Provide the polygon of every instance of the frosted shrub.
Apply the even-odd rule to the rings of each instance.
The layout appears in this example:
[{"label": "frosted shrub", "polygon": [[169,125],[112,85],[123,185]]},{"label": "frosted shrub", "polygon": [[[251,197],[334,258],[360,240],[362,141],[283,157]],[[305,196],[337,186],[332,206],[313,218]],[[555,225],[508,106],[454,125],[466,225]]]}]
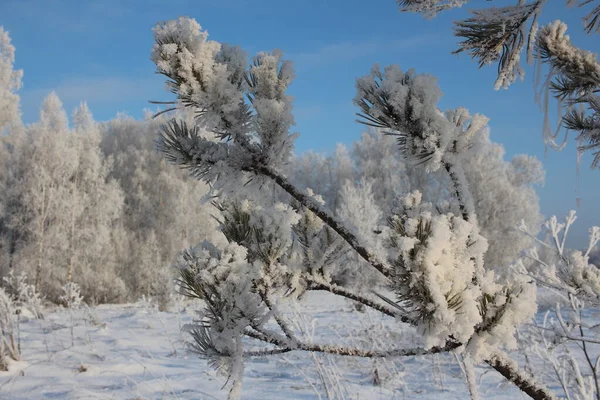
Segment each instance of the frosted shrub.
[{"label": "frosted shrub", "polygon": [[7,287],[15,305],[19,308],[25,308],[36,317],[34,318],[43,319],[43,299],[37,291],[34,285],[27,283],[27,275],[23,272],[16,276],[12,270],[11,270],[8,276],[2,278],[6,287]]},{"label": "frosted shrub", "polygon": [[[422,203],[419,191],[405,196],[391,213],[377,213],[366,191],[347,189],[345,196],[357,196],[347,203],[350,209],[366,210],[379,221],[368,221],[351,211],[336,217],[323,204],[323,199],[308,188],[296,187],[283,172],[290,155],[296,134],[290,132],[292,99],[285,93],[293,77],[291,63],[283,60],[281,52],[259,53],[247,67],[245,54],[238,48],[213,42],[194,20],[182,18],[157,25],[152,56],[159,73],[167,77],[167,88],[176,96],[172,106],[190,108],[197,117],[193,124],[174,119],[163,125],[158,144],[166,159],[188,170],[192,176],[209,184],[219,215],[221,238],[212,237],[182,254],[176,265],[183,294],[203,301],[205,306],[196,321],[186,327],[192,336],[191,348],[229,378],[231,399],[240,397],[244,358],[299,351],[318,352],[335,355],[377,358],[424,355],[452,351],[462,354],[466,366],[484,361],[534,399],[555,398],[546,388],[534,380],[505,355],[502,348],[514,348],[516,327],[535,313],[535,284],[517,273],[499,279],[483,268],[487,242],[480,231],[469,187],[462,167],[471,150],[474,139],[486,131],[487,117],[470,114],[463,107],[443,113],[437,107],[441,94],[435,78],[391,66],[384,68],[374,67],[370,74],[357,80],[355,104],[359,107],[362,123],[386,130],[396,138],[405,158],[427,172],[442,170],[449,176],[457,212],[450,212],[431,204]],[[306,338],[291,325],[279,310],[281,302],[296,300],[306,292],[321,290],[358,302],[400,322],[414,326],[425,336],[420,348],[400,348],[389,342],[389,347],[372,350],[358,346],[327,344]],[[335,256],[348,251],[361,260],[357,268],[368,272],[336,280],[346,259]],[[373,273],[378,279],[354,282]],[[384,295],[395,291],[395,299]]]},{"label": "frosted shrub", "polygon": [[172,274],[172,270],[169,268],[161,268],[158,272],[152,286],[152,292],[157,303],[159,311],[167,311],[172,305],[174,301],[173,298],[175,294],[175,283]]},{"label": "frosted shrub", "polygon": [[9,360],[20,360],[21,356],[20,342],[20,338],[18,334],[19,324],[17,310],[10,296],[6,293],[4,289],[0,287],[0,371],[7,371]]},{"label": "frosted shrub", "polygon": [[[591,227],[588,247],[583,250],[567,249],[565,245],[569,230],[577,218],[575,211],[571,211],[561,223],[554,215],[544,225],[548,240],[537,240],[537,246],[526,251],[525,256],[534,263],[530,268],[530,274],[540,286],[556,295],[557,301],[553,309],[548,310],[543,321],[537,322],[529,327],[522,339],[526,353],[550,366],[552,371],[550,375],[561,388],[567,398],[594,400],[600,398],[600,337],[595,320],[590,325],[589,309],[600,309],[600,270],[598,266],[591,263],[590,256],[600,241],[600,227]],[[526,225],[521,225],[521,231],[531,236]],[[516,267],[525,271],[525,265],[522,261]]]},{"label": "frosted shrub", "polygon": [[62,289],[63,293],[59,298],[62,303],[69,309],[72,310],[77,309],[81,306],[83,298],[80,293],[80,288],[78,284],[71,282],[64,285]]},{"label": "frosted shrub", "polygon": [[136,305],[143,309],[147,310],[149,313],[156,310],[157,306],[154,299],[151,297],[144,295],[143,295],[137,300]]},{"label": "frosted shrub", "polygon": [[75,314],[74,316],[75,311],[79,309],[82,303],[83,298],[80,293],[80,288],[78,284],[71,282],[65,284],[62,289],[63,293],[58,299],[65,305],[68,310],[69,314],[69,324],[71,339],[71,345],[74,346],[74,331],[75,321],[74,323]]}]

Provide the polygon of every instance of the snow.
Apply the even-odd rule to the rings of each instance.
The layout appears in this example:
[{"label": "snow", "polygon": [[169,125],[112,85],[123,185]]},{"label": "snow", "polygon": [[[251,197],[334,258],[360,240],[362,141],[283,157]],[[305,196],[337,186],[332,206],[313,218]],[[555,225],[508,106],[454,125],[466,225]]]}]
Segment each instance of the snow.
[{"label": "snow", "polygon": [[[68,310],[61,308],[46,311],[46,320],[31,319],[21,322],[21,336],[24,361],[11,363],[9,372],[0,372],[0,397],[5,400],[38,399],[221,399],[227,398],[227,389],[221,390],[226,380],[193,354],[186,351],[184,342],[189,336],[179,328],[192,320],[199,305],[179,302],[172,312],[158,312],[151,303],[142,301],[135,304],[105,305],[75,312],[75,345],[71,346],[68,322]],[[294,352],[279,356],[259,357],[245,361],[242,399],[304,399],[327,398],[322,382],[328,382],[328,391],[343,394],[346,399],[389,399],[393,398],[446,399],[464,399],[468,397],[468,390],[459,365],[451,354],[421,357],[405,357],[394,362]],[[407,347],[421,339],[415,330],[407,327],[398,330],[399,325],[390,318],[383,318],[376,312],[358,313],[352,304],[326,293],[317,292],[308,294],[301,303],[303,318],[298,318],[296,309],[284,307],[284,316],[294,318],[299,330],[310,337],[315,330],[328,343],[339,344],[343,341],[364,346],[384,343]],[[488,368],[478,367],[476,371],[481,397],[488,399],[508,399],[520,396],[516,388]],[[366,340],[360,337],[369,331],[376,333]],[[381,382],[380,387],[373,384],[375,374]],[[384,327],[394,327],[396,331],[387,331]]]}]

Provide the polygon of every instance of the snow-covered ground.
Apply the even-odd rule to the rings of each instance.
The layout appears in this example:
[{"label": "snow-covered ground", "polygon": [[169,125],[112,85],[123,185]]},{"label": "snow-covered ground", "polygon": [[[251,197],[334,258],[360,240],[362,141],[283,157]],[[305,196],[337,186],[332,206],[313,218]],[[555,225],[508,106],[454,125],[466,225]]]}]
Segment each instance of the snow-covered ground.
[{"label": "snow-covered ground", "polygon": [[[193,319],[195,306],[188,304],[177,304],[172,312],[160,312],[147,302],[125,305],[103,305],[87,310],[78,310],[73,317],[73,346],[71,335],[71,319],[69,311],[61,308],[47,312],[45,320],[28,319],[21,322],[21,337],[23,361],[12,363],[9,372],[0,372],[0,399],[226,399],[227,391],[221,389],[227,380],[206,365],[205,361],[186,351],[184,342],[188,336],[180,328]],[[247,360],[244,376],[243,399],[308,399],[329,398],[363,399],[467,399],[468,393],[460,367],[452,355],[401,358],[393,362],[318,355],[296,352],[284,355]],[[356,311],[351,303],[324,293],[312,293],[301,302],[302,318],[292,308],[287,312],[298,322],[297,329],[310,336],[314,329],[315,339],[332,343],[351,343],[374,347],[380,339],[389,346],[403,346],[419,340],[410,328],[394,335],[382,336],[389,319],[384,320],[376,313]],[[523,398],[522,394],[493,371],[483,367],[478,370],[482,399],[506,399]],[[361,332],[374,332],[368,342],[360,342]]]}]

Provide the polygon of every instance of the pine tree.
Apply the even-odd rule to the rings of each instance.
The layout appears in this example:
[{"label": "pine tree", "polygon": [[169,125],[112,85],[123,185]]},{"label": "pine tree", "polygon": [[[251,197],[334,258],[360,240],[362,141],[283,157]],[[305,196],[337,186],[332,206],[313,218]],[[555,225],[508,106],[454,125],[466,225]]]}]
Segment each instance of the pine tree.
[{"label": "pine tree", "polygon": [[[296,187],[283,172],[290,159],[296,134],[289,132],[293,123],[291,98],[285,93],[293,77],[292,65],[279,52],[259,53],[248,67],[243,50],[211,41],[194,19],[181,18],[156,25],[152,59],[176,98],[171,104],[193,111],[196,118],[193,122],[173,118],[162,125],[158,146],[167,160],[187,170],[192,176],[209,184],[221,215],[219,223],[226,242],[206,241],[183,253],[177,264],[182,292],[205,303],[200,319],[189,326],[193,349],[213,365],[229,375],[230,398],[240,397],[244,358],[285,353],[294,350],[363,357],[414,356],[458,349],[475,362],[486,362],[531,397],[538,399],[555,399],[554,394],[523,371],[502,351],[502,347],[514,348],[516,327],[535,313],[535,287],[526,276],[514,275],[498,280],[483,268],[487,241],[481,234],[476,211],[464,169],[464,161],[475,139],[485,130],[486,119],[460,108],[443,114],[437,107],[442,93],[433,77],[400,70],[395,64],[381,71],[378,67],[357,80],[355,101],[363,123],[392,132],[403,154],[427,172],[446,171],[459,212],[442,210],[422,200],[421,192],[415,191],[402,198],[397,208],[386,216],[387,227],[373,233],[333,214],[314,191]],[[356,301],[400,322],[415,326],[423,336],[423,347],[409,349],[391,348],[377,351],[351,346],[313,343],[298,335],[278,310],[277,304],[312,290],[323,290]],[[369,291],[354,291],[351,285],[340,286],[333,281],[329,257],[337,247],[324,245],[328,233],[362,259],[362,267],[379,276],[396,295],[396,299],[387,298],[376,285]],[[244,348],[244,337],[264,343],[264,349],[251,351]],[[356,204],[368,204],[368,191],[358,195]]]}]

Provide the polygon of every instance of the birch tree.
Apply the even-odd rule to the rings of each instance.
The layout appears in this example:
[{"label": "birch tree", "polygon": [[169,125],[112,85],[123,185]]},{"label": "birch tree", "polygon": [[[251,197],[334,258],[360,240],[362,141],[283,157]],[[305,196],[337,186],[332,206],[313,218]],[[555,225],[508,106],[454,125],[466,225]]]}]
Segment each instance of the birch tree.
[{"label": "birch tree", "polygon": [[19,240],[14,247],[14,261],[11,266],[19,272],[26,272],[33,280],[37,291],[42,293],[50,300],[58,300],[64,284],[74,282],[80,285],[86,301],[97,302],[118,301],[124,297],[124,285],[115,275],[115,263],[111,237],[112,224],[121,216],[122,195],[119,187],[107,179],[111,164],[101,155],[99,144],[99,131],[87,107],[83,104],[74,114],[74,130],[69,129],[68,119],[60,101],[54,92],[43,101],[39,122],[28,127],[23,138],[15,148],[14,162],[19,168],[11,179],[11,184],[16,192],[14,198],[18,206],[11,210],[11,219]]},{"label": "birch tree", "polygon": [[15,53],[15,49],[11,42],[9,34],[0,25],[0,133],[12,124],[20,123],[19,96],[15,93],[21,86],[21,81],[23,73],[21,70],[14,70]]},{"label": "birch tree", "polygon": [[4,275],[11,266],[16,243],[18,239],[14,226],[15,222],[12,216],[18,207],[16,199],[15,187],[10,183],[13,181],[16,168],[16,162],[15,149],[18,145],[18,141],[22,139],[23,128],[20,120],[19,97],[16,92],[21,86],[22,70],[14,70],[15,49],[11,42],[9,34],[0,25],[0,254],[0,276]]},{"label": "birch tree", "polygon": [[124,279],[129,290],[130,298],[137,299],[142,295],[151,296],[163,289],[158,286],[168,286],[172,283],[164,279],[165,273],[176,254],[215,230],[216,222],[202,201],[207,190],[204,185],[190,185],[187,175],[171,168],[155,149],[155,135],[162,121],[149,119],[138,121],[125,116],[120,116],[103,126],[102,139],[100,144],[104,156],[113,159],[113,165],[110,175],[119,185],[124,193],[124,207],[117,234],[119,239],[116,244],[120,276]]},{"label": "birch tree", "polygon": [[65,273],[52,267],[55,263],[59,263],[63,253],[67,251],[68,240],[63,229],[63,223],[69,214],[69,182],[77,167],[78,154],[72,151],[68,125],[68,119],[60,101],[55,93],[51,93],[43,102],[40,113],[40,121],[27,129],[26,136],[21,154],[24,161],[22,165],[24,169],[21,176],[23,211],[22,218],[24,231],[22,235],[26,237],[19,252],[20,263],[34,279],[36,291],[52,291],[52,282],[57,280],[55,275]]}]

